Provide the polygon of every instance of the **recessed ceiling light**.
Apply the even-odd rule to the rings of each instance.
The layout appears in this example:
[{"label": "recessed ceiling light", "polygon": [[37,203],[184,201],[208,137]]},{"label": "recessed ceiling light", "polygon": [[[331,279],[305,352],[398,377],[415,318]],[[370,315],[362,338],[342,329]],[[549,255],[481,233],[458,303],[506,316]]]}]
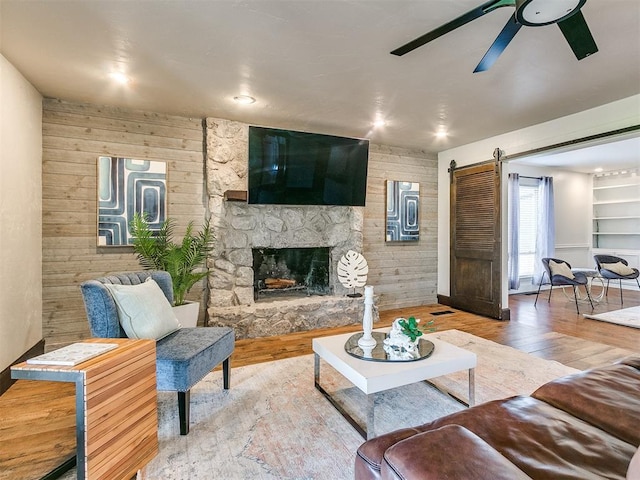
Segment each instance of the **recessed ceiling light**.
[{"label": "recessed ceiling light", "polygon": [[373,122],[373,126],[377,128],[383,127],[387,124],[386,123],[384,119],[378,119]]},{"label": "recessed ceiling light", "polygon": [[130,78],[128,76],[121,72],[112,72],[110,75],[111,78],[118,83],[122,84],[123,85],[127,84],[130,82]]},{"label": "recessed ceiling light", "polygon": [[442,139],[446,138],[448,134],[446,130],[444,128],[440,128],[435,134],[436,138]]},{"label": "recessed ceiling light", "polygon": [[247,105],[252,104],[256,102],[256,98],[246,95],[238,95],[233,98],[235,102],[240,104]]}]

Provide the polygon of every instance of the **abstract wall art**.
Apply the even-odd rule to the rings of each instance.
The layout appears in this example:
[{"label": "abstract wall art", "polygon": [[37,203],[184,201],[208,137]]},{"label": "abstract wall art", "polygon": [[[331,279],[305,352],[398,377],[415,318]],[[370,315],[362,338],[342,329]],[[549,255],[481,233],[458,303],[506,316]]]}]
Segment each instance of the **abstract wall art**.
[{"label": "abstract wall art", "polygon": [[128,226],[135,213],[141,213],[149,219],[152,229],[159,229],[167,215],[167,163],[160,161],[140,160],[128,158],[100,156],[97,161],[98,173],[98,235],[97,240],[98,246],[124,246],[131,245],[132,241]]},{"label": "abstract wall art", "polygon": [[386,242],[419,241],[419,183],[415,182],[393,181],[389,179],[386,183]]}]

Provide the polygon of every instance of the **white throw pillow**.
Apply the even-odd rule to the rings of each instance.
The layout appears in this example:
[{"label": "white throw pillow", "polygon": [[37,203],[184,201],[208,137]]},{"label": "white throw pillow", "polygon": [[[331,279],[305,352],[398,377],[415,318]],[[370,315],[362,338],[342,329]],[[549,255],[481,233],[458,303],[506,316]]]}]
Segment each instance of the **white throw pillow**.
[{"label": "white throw pillow", "polygon": [[634,273],[634,269],[630,267],[619,261],[620,262],[608,264],[606,263],[601,263],[601,268],[608,270],[622,276],[630,275]]},{"label": "white throw pillow", "polygon": [[174,314],[171,306],[160,287],[150,276],[145,282],[137,285],[127,285],[105,284],[115,301],[118,311],[120,324],[129,338],[136,339],[154,339],[158,340],[182,327]]},{"label": "white throw pillow", "polygon": [[549,260],[549,264],[551,275],[560,275],[574,280],[575,276],[571,270],[566,263],[557,263],[552,260]]}]

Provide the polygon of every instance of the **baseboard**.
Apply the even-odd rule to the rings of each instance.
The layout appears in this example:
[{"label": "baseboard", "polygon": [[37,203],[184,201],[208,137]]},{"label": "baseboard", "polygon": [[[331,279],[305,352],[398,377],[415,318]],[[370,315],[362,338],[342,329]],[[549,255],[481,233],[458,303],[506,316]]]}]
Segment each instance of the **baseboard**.
[{"label": "baseboard", "polygon": [[450,297],[445,295],[437,294],[437,302],[440,304],[448,306],[452,306]]},{"label": "baseboard", "polygon": [[[44,353],[45,343],[44,339],[42,339],[38,342],[20,357],[13,362],[12,365],[26,361],[28,359]],[[10,365],[0,373],[0,396],[16,381],[11,378]]]}]

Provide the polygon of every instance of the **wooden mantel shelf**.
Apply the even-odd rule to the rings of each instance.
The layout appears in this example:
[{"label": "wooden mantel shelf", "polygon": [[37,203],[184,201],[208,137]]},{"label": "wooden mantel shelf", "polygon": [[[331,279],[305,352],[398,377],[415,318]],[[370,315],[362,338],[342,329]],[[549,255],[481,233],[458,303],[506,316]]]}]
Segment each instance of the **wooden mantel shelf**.
[{"label": "wooden mantel shelf", "polygon": [[224,200],[229,201],[247,202],[248,194],[247,190],[227,190],[224,194]]}]

